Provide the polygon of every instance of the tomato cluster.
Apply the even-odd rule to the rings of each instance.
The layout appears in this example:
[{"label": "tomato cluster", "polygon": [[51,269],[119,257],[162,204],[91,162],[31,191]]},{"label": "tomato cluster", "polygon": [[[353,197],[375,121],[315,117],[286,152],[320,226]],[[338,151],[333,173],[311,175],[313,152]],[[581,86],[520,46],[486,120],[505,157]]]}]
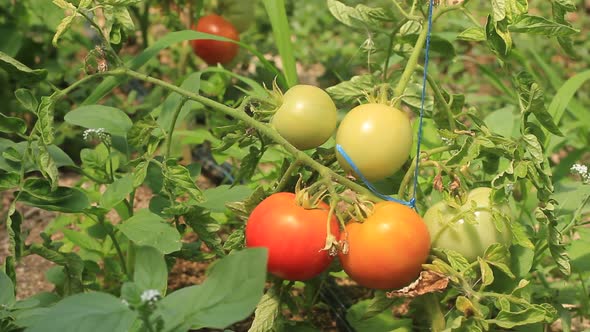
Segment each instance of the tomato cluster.
[{"label": "tomato cluster", "polygon": [[[418,277],[432,247],[451,249],[461,254],[471,261],[484,254],[485,249],[493,243],[510,244],[509,226],[499,227],[494,219],[500,212],[506,212],[506,207],[493,205],[490,200],[491,188],[477,188],[469,193],[463,206],[455,209],[442,201],[432,206],[426,213],[423,220],[413,209],[405,205],[389,201],[376,203],[363,221],[350,220],[341,235],[336,218],[332,216],[329,222],[329,207],[324,203],[313,209],[305,209],[297,204],[296,195],[291,193],[279,193],[272,195],[259,204],[251,214],[246,227],[246,244],[250,247],[264,246],[269,249],[268,271],[281,278],[291,280],[308,280],[326,270],[332,259],[325,247],[331,237],[339,240],[338,256],[344,271],[360,285],[375,289],[398,289],[408,285]],[[341,168],[350,173],[357,171],[349,165],[350,159],[368,180],[377,181],[393,175],[408,161],[413,142],[413,130],[408,116],[398,109],[384,104],[369,103],[355,107],[344,116],[336,132],[336,143],[344,149],[348,158],[337,152],[336,156]],[[310,85],[296,85],[285,93],[270,123],[284,139],[300,150],[316,148],[324,143],[335,133],[337,121],[337,109],[329,95],[321,89]],[[326,228],[327,223],[331,233],[329,237]],[[507,229],[500,233],[499,228]]]}]

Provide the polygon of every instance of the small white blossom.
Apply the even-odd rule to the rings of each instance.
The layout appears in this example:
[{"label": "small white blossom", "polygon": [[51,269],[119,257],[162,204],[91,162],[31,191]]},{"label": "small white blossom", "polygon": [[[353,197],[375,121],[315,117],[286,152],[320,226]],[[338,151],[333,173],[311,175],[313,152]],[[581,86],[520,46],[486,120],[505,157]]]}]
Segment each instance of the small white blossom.
[{"label": "small white blossom", "polygon": [[505,186],[505,190],[506,194],[510,195],[513,191],[514,187],[514,184],[510,183]]},{"label": "small white blossom", "polygon": [[575,174],[579,174],[584,182],[586,183],[590,183],[590,174],[588,171],[588,167],[585,165],[577,164],[573,164],[571,168],[570,167],[571,172]]},{"label": "small white blossom", "polygon": [[161,298],[161,294],[158,290],[152,289],[151,289],[144,291],[141,295],[141,301],[145,303],[148,302],[152,303],[157,301]]},{"label": "small white blossom", "polygon": [[105,143],[110,144],[111,140],[111,138],[110,134],[106,132],[104,128],[95,128],[97,129],[90,128],[92,129],[87,129],[83,132],[83,136],[84,140],[89,141],[97,139],[98,140]]},{"label": "small white blossom", "polygon": [[441,136],[440,137],[442,141],[445,145],[452,145],[454,144],[454,140],[453,139]]},{"label": "small white blossom", "polygon": [[121,301],[125,306],[129,307],[130,306],[128,302],[129,301],[127,301],[124,299],[121,300]]}]

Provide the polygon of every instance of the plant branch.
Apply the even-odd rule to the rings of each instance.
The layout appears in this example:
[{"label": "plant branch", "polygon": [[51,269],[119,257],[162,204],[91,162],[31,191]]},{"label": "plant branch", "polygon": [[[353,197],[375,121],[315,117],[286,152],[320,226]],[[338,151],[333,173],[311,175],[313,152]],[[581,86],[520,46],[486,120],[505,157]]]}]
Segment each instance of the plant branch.
[{"label": "plant branch", "polygon": [[165,161],[169,158],[171,151],[171,146],[173,133],[176,125],[177,120],[184,105],[188,99],[184,97],[179,104],[175,110],[172,119],[169,130],[167,134],[166,143],[166,148],[165,152],[164,161]]},{"label": "plant branch", "polygon": [[332,170],[316,161],[304,152],[299,150],[292,145],[271,127],[252,118],[245,113],[210,99],[186,90],[165,81],[128,69],[122,69],[113,72],[113,75],[119,75],[123,74],[167,89],[187,98],[198,102],[210,109],[219,111],[236,119],[242,121],[258,131],[263,135],[271,139],[282,146],[300,162],[319,172],[324,178],[328,178],[341,184],[359,193],[371,197],[376,200],[381,200],[369,190],[361,185],[350,180],[345,177],[334,172]]}]

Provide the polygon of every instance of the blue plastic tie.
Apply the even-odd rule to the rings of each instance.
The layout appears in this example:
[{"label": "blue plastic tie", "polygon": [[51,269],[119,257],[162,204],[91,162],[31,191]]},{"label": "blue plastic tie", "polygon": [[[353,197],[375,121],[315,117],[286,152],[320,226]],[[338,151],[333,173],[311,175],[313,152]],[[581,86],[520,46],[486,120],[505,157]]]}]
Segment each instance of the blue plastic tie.
[{"label": "blue plastic tie", "polygon": [[427,71],[429,60],[429,54],[432,24],[433,9],[434,5],[433,0],[429,1],[427,36],[426,35],[425,55],[421,101],[419,120],[419,124],[417,140],[416,157],[416,165],[414,173],[413,196],[409,201],[400,200],[380,193],[361,172],[349,156],[339,144],[335,145],[337,150],[370,191],[377,196],[385,200],[399,203],[410,207],[416,210],[416,196],[418,185],[419,165],[420,161],[421,143],[423,132],[423,123],[424,107],[426,96]]}]

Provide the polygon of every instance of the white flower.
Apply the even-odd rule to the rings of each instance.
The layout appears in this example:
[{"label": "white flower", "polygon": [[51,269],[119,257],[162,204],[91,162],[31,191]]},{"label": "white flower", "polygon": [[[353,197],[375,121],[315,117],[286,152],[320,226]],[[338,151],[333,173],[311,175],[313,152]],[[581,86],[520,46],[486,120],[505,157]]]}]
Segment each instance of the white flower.
[{"label": "white flower", "polygon": [[110,134],[106,132],[104,128],[89,128],[91,129],[87,129],[83,132],[83,136],[84,140],[89,141],[96,139],[106,144],[110,144],[111,140],[111,138]]},{"label": "white flower", "polygon": [[141,295],[141,301],[145,303],[148,302],[155,302],[161,298],[161,294],[158,290],[152,289],[151,289],[144,291]]},{"label": "white flower", "polygon": [[129,307],[130,306],[128,302],[129,301],[127,301],[124,299],[121,300],[121,301],[125,306]]},{"label": "white flower", "polygon": [[590,184],[590,174],[588,171],[588,167],[585,165],[577,164],[573,164],[571,168],[570,167],[571,172],[575,174],[579,174],[584,182],[588,184],[589,182]]}]

